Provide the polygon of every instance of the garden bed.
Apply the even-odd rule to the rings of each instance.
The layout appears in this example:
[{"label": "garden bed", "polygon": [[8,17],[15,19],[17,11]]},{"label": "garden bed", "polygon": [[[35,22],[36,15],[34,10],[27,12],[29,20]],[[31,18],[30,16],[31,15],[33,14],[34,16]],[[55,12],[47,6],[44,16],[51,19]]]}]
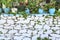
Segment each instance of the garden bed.
[{"label": "garden bed", "polygon": [[[50,40],[48,39],[55,40],[60,40],[60,26],[59,28],[60,24],[60,18],[59,20],[60,17],[58,16],[54,18],[53,16],[49,16],[43,15],[45,16],[41,15],[33,15],[27,16],[26,20],[22,15],[20,16],[7,16],[1,15],[0,24],[0,33],[1,37],[0,35],[0,40],[4,39],[5,40],[23,40],[21,39],[25,40],[41,40],[39,39],[43,40]],[[38,38],[38,39],[37,39],[37,38]]]}]

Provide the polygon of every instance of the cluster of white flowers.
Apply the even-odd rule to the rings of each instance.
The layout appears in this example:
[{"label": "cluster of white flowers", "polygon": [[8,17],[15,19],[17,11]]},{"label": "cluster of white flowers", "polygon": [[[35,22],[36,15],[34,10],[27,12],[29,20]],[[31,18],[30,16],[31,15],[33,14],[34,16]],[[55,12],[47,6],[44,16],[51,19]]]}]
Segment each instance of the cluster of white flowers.
[{"label": "cluster of white flowers", "polygon": [[17,8],[13,8],[10,10],[14,13],[18,12],[17,11]]},{"label": "cluster of white flowers", "polygon": [[[33,16],[28,16],[26,19],[21,16],[21,17],[16,16],[18,17],[14,16],[10,17],[11,16],[5,17],[1,16],[0,25],[0,32],[1,30],[2,34],[0,34],[1,35],[0,38],[1,39],[10,40],[8,39],[14,40],[12,39],[17,40],[23,40],[21,39],[26,40],[37,40],[37,37],[45,38],[46,37],[50,39],[55,40],[55,39],[58,40],[59,39],[60,40],[59,36],[60,37],[59,33],[60,34],[59,30],[60,32],[59,28],[60,30],[59,25],[60,27],[60,23],[59,19],[60,21],[59,17],[56,17],[56,20],[55,18],[53,22],[53,17],[52,16],[48,16],[48,18],[45,18],[45,16],[37,16],[31,15]],[[4,38],[4,36],[5,36],[5,37]]]}]

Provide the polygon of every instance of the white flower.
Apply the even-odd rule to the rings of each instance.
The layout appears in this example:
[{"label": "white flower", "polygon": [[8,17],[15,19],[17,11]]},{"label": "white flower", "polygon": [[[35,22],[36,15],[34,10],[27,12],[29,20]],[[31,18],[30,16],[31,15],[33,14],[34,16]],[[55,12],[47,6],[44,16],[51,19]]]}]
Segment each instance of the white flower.
[{"label": "white flower", "polygon": [[60,12],[60,9],[58,9],[58,12]]},{"label": "white flower", "polygon": [[14,13],[18,12],[17,11],[17,8],[13,8],[10,10]]},{"label": "white flower", "polygon": [[2,8],[6,8],[7,7],[3,4],[2,3]]},{"label": "white flower", "polygon": [[2,19],[1,19],[0,22],[0,24],[3,24],[7,21]]}]

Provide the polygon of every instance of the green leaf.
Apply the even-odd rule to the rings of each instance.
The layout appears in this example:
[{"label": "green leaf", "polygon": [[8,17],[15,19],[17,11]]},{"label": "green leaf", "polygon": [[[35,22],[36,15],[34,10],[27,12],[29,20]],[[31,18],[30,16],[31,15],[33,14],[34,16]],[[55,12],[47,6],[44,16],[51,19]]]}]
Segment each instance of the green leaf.
[{"label": "green leaf", "polygon": [[41,40],[41,38],[39,37],[37,37],[37,40]]},{"label": "green leaf", "polygon": [[46,38],[42,39],[43,40],[49,40],[51,39],[44,37]]},{"label": "green leaf", "polygon": [[0,30],[0,34],[4,34],[1,32]]}]

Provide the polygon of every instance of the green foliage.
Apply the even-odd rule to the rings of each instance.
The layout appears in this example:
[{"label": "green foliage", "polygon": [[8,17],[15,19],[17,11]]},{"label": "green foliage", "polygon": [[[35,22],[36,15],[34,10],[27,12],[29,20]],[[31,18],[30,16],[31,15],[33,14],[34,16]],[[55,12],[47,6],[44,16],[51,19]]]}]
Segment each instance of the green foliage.
[{"label": "green foliage", "polygon": [[34,14],[38,13],[38,8],[36,7],[32,7],[30,10],[32,14]]},{"label": "green foliage", "polygon": [[28,15],[29,14],[24,13],[26,12],[22,12],[19,14],[24,15],[22,16],[26,19]]},{"label": "green foliage", "polygon": [[51,39],[44,37],[46,38],[42,39],[43,40],[49,40]]},{"label": "green foliage", "polygon": [[[15,2],[17,2],[19,5],[21,1],[22,3],[23,1],[24,5],[22,6],[18,6],[18,12],[22,12],[26,10],[25,9],[26,7],[29,8],[31,13],[35,14],[38,13],[38,9],[41,8],[39,5],[41,5],[39,4],[45,0],[28,0],[29,2],[27,6],[25,6],[25,5],[24,1],[25,3],[25,0],[0,0],[0,5],[2,3],[3,4],[7,7],[11,8],[12,7],[12,3]],[[49,3],[44,5],[43,9],[47,12],[48,12],[49,8],[55,8],[55,4],[58,4],[58,3],[55,2],[57,1],[53,0]],[[56,15],[54,16],[60,16],[60,12],[55,13]],[[15,15],[17,13],[12,13]],[[60,6],[58,5],[59,7],[56,8],[60,8]],[[26,15],[27,17],[26,13],[23,15]],[[37,5],[38,5],[39,6],[37,6]],[[24,16],[24,17],[25,17],[26,16]]]},{"label": "green foliage", "polygon": [[3,4],[7,7],[12,7],[12,2],[11,4],[12,0],[2,0],[2,4]]},{"label": "green foliage", "polygon": [[44,32],[47,32],[47,30],[44,30]]},{"label": "green foliage", "polygon": [[0,30],[0,34],[4,34],[1,32]]},{"label": "green foliage", "polygon": [[37,40],[41,40],[41,38],[39,37],[37,37]]},{"label": "green foliage", "polygon": [[2,1],[0,0],[0,8],[2,8]]},{"label": "green foliage", "polygon": [[[29,5],[27,6],[30,10],[30,13],[34,14],[38,13],[38,8],[40,8],[36,6],[36,1],[34,0],[35,1],[30,0],[29,3]],[[37,3],[37,5],[38,5],[38,4]]]},{"label": "green foliage", "polygon": [[19,12],[25,11],[25,6],[23,4],[22,6],[18,6],[18,12],[21,11]]},{"label": "green foliage", "polygon": [[13,13],[14,12],[10,11],[9,14],[14,14],[12,15],[16,16],[17,12]]},{"label": "green foliage", "polygon": [[56,15],[53,15],[53,18],[56,19]]},{"label": "green foliage", "polygon": [[60,12],[57,11],[56,16],[60,16]]},{"label": "green foliage", "polygon": [[45,18],[49,18],[49,16],[45,16]]},{"label": "green foliage", "polygon": [[[50,8],[55,8],[56,0],[55,2],[54,0],[50,2],[49,7]],[[53,1],[54,1],[54,2],[53,3]]]},{"label": "green foliage", "polygon": [[52,29],[53,33],[57,32],[56,31]]},{"label": "green foliage", "polygon": [[19,2],[24,2],[26,0],[16,0]]},{"label": "green foliage", "polygon": [[37,40],[52,40],[50,39],[45,37],[44,39],[43,39],[39,37],[37,37]]},{"label": "green foliage", "polygon": [[45,4],[44,8],[43,6],[44,11],[48,12],[49,8],[49,4]]},{"label": "green foliage", "polygon": [[41,23],[39,22],[41,21],[37,20],[37,24]]}]

